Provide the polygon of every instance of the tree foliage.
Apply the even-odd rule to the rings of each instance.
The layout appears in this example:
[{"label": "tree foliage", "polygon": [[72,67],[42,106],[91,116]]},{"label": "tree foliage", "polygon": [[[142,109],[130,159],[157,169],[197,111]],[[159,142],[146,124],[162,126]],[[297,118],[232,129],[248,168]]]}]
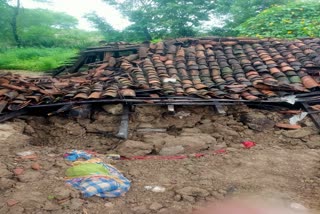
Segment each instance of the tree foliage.
[{"label": "tree foliage", "polygon": [[291,0],[216,0],[217,7],[215,12],[221,16],[219,17],[223,17],[225,21],[225,25],[221,28],[216,27],[212,29],[211,33],[218,35],[225,36],[235,36],[239,33],[236,28],[238,26],[250,18],[257,16],[260,12],[271,7],[275,5],[286,5]]},{"label": "tree foliage", "polygon": [[107,3],[113,6],[121,12],[123,16],[127,17],[132,24],[125,32],[134,32],[134,37],[138,38],[142,38],[145,40],[150,40],[158,38],[171,37],[195,36],[196,32],[195,27],[199,26],[201,22],[209,20],[210,15],[213,11],[215,4],[213,0],[200,0],[196,1],[186,0],[178,0],[174,1],[170,0],[125,0],[121,1],[115,0],[103,0]]},{"label": "tree foliage", "polygon": [[259,15],[248,20],[242,24],[237,28],[241,35],[247,36],[268,37],[297,38],[295,37],[320,37],[320,3],[313,2],[311,3],[306,2],[304,3],[292,3],[287,5],[281,6],[275,6],[269,9],[262,11]]},{"label": "tree foliage", "polygon": [[[20,46],[59,47],[72,47],[81,48],[95,44],[103,38],[98,32],[87,32],[77,29],[76,28],[78,22],[77,19],[65,13],[51,11],[44,9],[31,9],[21,8],[5,0],[0,0],[0,43],[0,47]],[[14,30],[13,20],[16,10],[18,10],[18,14],[15,21],[16,30]],[[46,0],[36,0],[34,1],[49,2]],[[18,39],[14,37],[16,32]]]},{"label": "tree foliage", "polygon": [[262,11],[271,7],[275,5],[284,5],[290,2],[290,0],[236,0],[218,0],[217,3],[217,12],[224,15],[228,15],[230,17],[227,21],[231,23],[235,26],[236,26],[244,22],[248,19],[257,15]]}]

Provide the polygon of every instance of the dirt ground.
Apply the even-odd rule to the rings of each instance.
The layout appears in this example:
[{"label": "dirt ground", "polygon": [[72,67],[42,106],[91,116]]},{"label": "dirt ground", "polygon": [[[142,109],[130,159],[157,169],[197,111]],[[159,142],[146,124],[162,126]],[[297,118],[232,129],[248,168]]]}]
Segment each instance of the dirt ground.
[{"label": "dirt ground", "polygon": [[[66,115],[48,117],[26,116],[0,125],[0,213],[82,213],[87,214],[102,213],[119,214],[134,213],[138,214],[157,213],[189,213],[208,203],[213,203],[232,198],[245,199],[254,204],[258,200],[287,207],[294,203],[301,204],[313,213],[320,213],[320,135],[310,119],[306,118],[300,123],[303,128],[296,130],[282,130],[274,127],[275,122],[287,121],[289,116],[274,112],[252,109],[242,106],[230,107],[226,108],[227,115],[219,115],[208,107],[177,108],[175,116],[167,113],[165,108],[155,107],[138,107],[130,115],[129,140],[125,141],[114,138],[109,134],[117,131],[120,119],[121,106],[105,106],[94,110],[90,119],[71,118]],[[62,156],[71,149],[83,149],[98,152],[100,157],[120,170],[132,183],[131,190],[124,196],[116,199],[84,198],[75,190],[65,185],[64,178],[66,169],[71,165]],[[187,159],[175,160],[111,160],[106,158],[106,154],[120,154],[127,157],[139,155],[144,156],[151,155],[164,156],[196,153],[208,153],[212,155],[197,158],[190,155]],[[165,188],[165,192],[154,192],[145,188],[145,186],[160,186]],[[254,141],[257,145],[247,150],[241,143],[247,140]],[[23,158],[19,157],[18,152],[32,151],[36,154]],[[212,151],[225,149],[226,153],[213,155]]]}]

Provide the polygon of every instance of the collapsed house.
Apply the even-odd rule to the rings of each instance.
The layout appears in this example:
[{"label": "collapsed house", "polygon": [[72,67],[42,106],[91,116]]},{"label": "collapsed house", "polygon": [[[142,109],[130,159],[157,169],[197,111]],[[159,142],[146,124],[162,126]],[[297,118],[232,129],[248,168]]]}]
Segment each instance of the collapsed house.
[{"label": "collapsed house", "polygon": [[319,106],[320,102],[320,39],[281,40],[277,39],[223,38],[209,37],[205,38],[185,38],[165,41],[154,44],[145,43],[135,44],[117,43],[95,48],[89,48],[81,53],[75,61],[58,69],[54,77],[50,76],[30,77],[8,73],[0,74],[0,121],[4,121],[22,114],[46,109],[45,113],[49,115],[70,111],[87,112],[80,106],[87,106],[93,104],[107,104],[122,103],[125,107],[123,118],[119,133],[120,137],[126,138],[126,133],[129,107],[139,105],[155,105],[168,106],[168,111],[174,112],[174,106],[201,105],[214,106],[218,112],[223,113],[221,106],[243,103],[250,105],[271,105],[288,104],[297,106],[306,110],[312,118],[316,125],[320,128]]}]

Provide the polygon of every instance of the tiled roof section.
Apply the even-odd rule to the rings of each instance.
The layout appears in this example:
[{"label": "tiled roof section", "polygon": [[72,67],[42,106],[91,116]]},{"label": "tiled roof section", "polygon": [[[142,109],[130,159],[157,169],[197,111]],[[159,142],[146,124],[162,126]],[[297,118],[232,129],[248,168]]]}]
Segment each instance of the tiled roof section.
[{"label": "tiled roof section", "polygon": [[[149,92],[149,96],[196,96],[204,98],[224,98],[254,100],[294,93],[308,92],[319,87],[320,58],[320,39],[311,39],[288,41],[269,39],[260,40],[254,39],[238,38],[240,39],[180,39],[141,46],[136,54],[125,57],[115,58],[109,53],[105,55],[105,62],[90,70],[76,77],[64,76],[55,78],[49,77],[24,77],[19,75],[5,74],[0,74],[0,112],[5,109],[16,110],[29,105],[76,100],[134,97],[138,96],[135,92],[142,89]],[[308,74],[308,70],[312,70],[315,75],[318,71],[318,76]]]}]

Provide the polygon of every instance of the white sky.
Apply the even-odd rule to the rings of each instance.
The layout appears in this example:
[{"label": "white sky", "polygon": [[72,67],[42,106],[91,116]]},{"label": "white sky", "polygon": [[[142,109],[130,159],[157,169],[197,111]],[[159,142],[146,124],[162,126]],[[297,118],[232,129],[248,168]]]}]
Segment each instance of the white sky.
[{"label": "white sky", "polygon": [[114,28],[119,30],[123,29],[128,26],[130,22],[122,17],[120,13],[110,6],[106,4],[101,0],[51,0],[53,3],[49,4],[36,3],[31,0],[21,0],[22,6],[26,8],[46,8],[55,11],[64,12],[72,16],[76,17],[79,21],[78,28],[86,30],[93,30],[90,25],[83,16],[87,13],[94,11],[100,16],[104,17]]}]

